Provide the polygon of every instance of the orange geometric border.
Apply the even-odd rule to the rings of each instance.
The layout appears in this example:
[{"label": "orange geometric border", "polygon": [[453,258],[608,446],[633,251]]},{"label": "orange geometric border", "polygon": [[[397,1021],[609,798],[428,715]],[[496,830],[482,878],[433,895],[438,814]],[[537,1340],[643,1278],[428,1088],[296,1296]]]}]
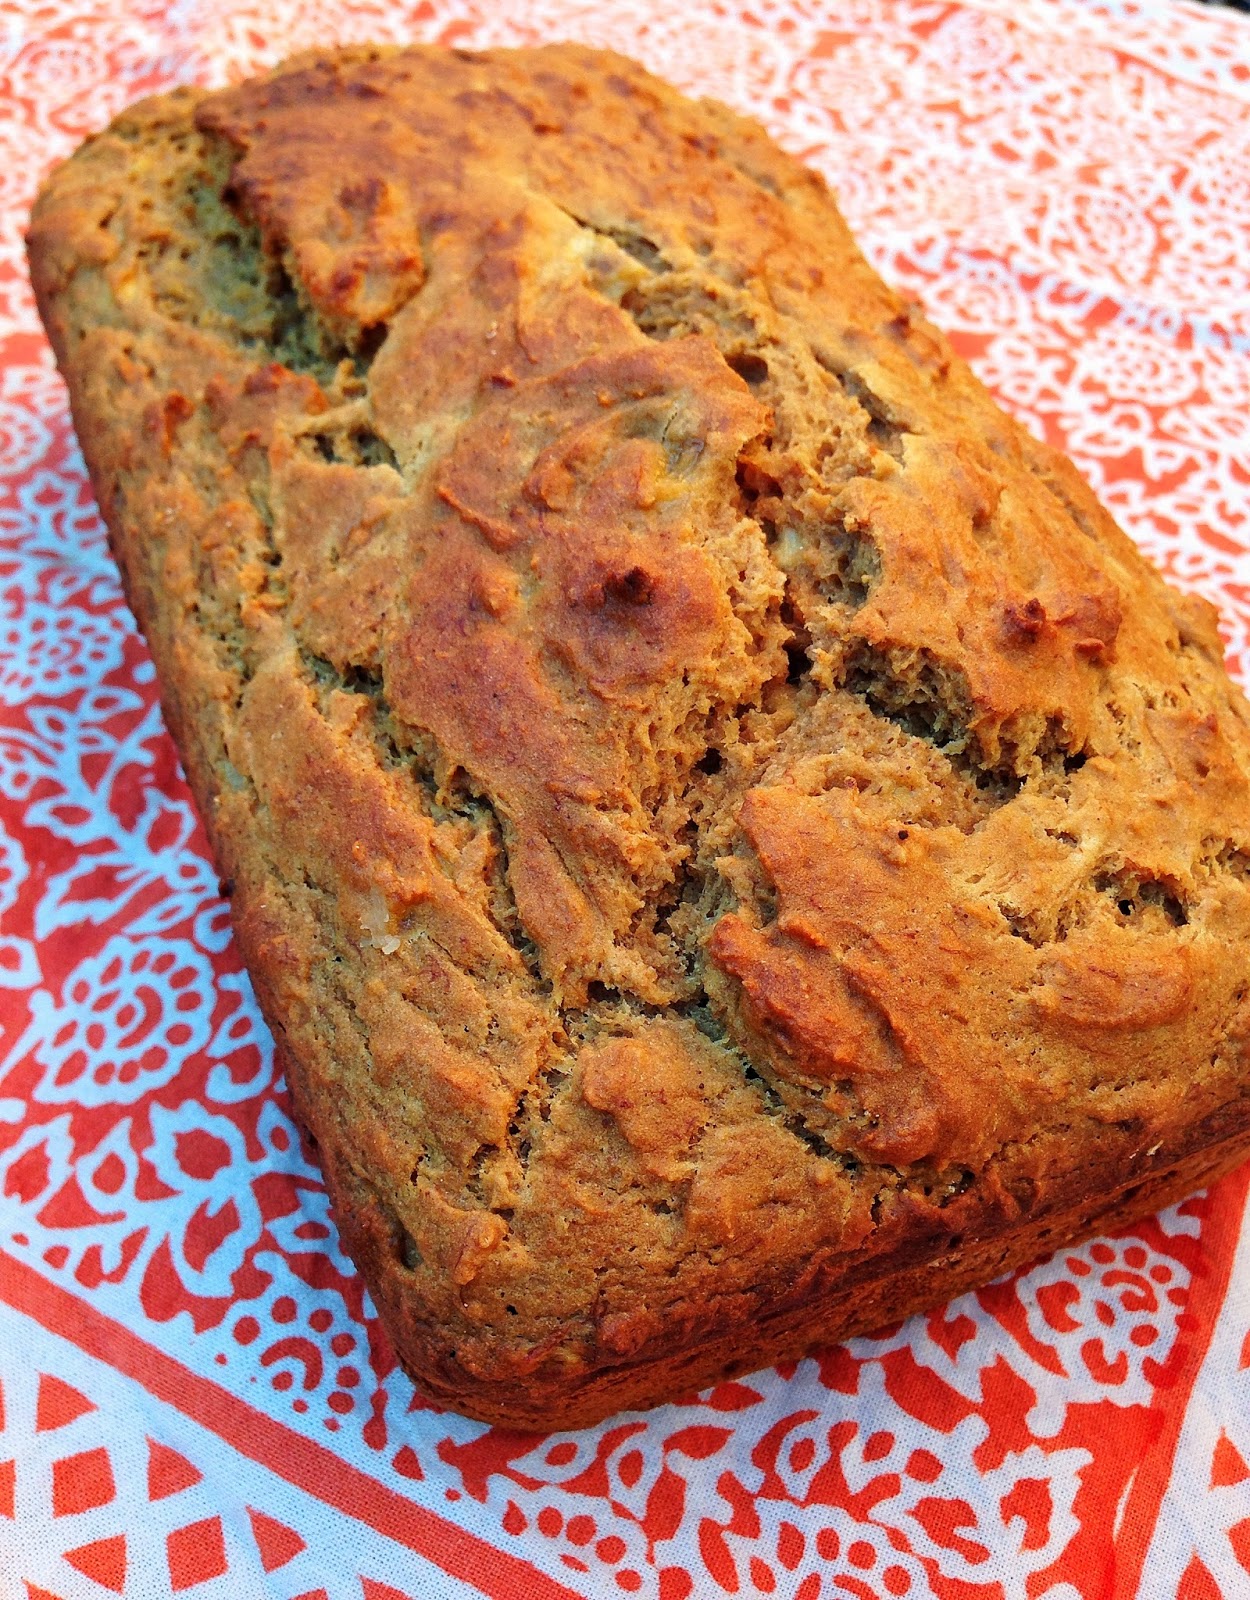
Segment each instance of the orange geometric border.
[{"label": "orange geometric border", "polygon": [[580,1596],[524,1561],[385,1487],[332,1452],[268,1416],[164,1353],[118,1322],[43,1277],[38,1271],[0,1249],[0,1297],[12,1308],[143,1386],[149,1393],[295,1487],[369,1527],[496,1600],[584,1600]]}]

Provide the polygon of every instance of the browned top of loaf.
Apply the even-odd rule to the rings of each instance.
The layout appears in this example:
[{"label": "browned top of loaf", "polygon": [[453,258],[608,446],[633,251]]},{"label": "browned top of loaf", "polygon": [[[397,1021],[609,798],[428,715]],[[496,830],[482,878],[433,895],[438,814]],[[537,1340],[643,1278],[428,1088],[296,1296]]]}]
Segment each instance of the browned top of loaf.
[{"label": "browned top of loaf", "polygon": [[690,103],[623,59],[565,47],[528,52],[355,54],[300,63],[226,93],[160,99],[130,113],[57,175],[36,214],[31,255],[107,509],[146,541],[132,580],[228,871],[244,949],[298,1065],[313,1128],[399,1230],[393,1275],[470,1372],[593,1364],[696,1329],[708,1306],[745,1319],[772,1292],[961,1192],[1035,1194],[1116,1125],[1147,1148],[1227,1098],[1243,1067],[1250,861],[1247,709],[1225,678],[1212,612],[1164,587],[1065,461],[1005,418],[936,332],[877,278],[857,252],[824,184],[719,105]]}]

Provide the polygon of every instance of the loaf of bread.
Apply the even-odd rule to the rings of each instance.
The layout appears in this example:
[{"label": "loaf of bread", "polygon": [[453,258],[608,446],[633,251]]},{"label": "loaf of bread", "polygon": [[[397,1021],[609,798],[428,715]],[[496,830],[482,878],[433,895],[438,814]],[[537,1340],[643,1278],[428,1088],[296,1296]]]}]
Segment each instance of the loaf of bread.
[{"label": "loaf of bread", "polygon": [[1250,1138],[1250,719],[1225,673],[1212,609],[1165,586],[1066,461],[1006,417],[918,311],[882,284],[857,251],[823,182],[722,106],[688,101],[625,59],[567,46],[528,51],[358,50],[301,60],[224,93],[181,92],[136,105],[51,176],[28,236],[34,283],[131,603],[153,649],[166,712],[232,896],[238,941],[279,1044],[298,1113],[319,1149],[341,1229],[407,1370],[433,1400],[519,1429],[586,1424],[898,1319],[1073,1239],[1169,1202],[1232,1165]]}]

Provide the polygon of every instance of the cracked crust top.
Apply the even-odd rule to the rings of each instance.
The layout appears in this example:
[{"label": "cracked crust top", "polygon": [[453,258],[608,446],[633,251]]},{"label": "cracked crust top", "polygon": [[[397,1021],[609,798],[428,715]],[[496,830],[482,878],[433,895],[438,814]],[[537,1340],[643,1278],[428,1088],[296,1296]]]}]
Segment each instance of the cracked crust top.
[{"label": "cracked crust top", "polygon": [[524,52],[357,51],[300,61],[222,94],[180,93],[136,106],[51,177],[29,234],[34,280],[131,597],[159,664],[166,707],[233,894],[237,932],[355,1252],[407,1365],[439,1399],[520,1426],[584,1420],[881,1320],[1000,1269],[1134,1189],[1142,1207],[1228,1158],[1246,1132],[1250,727],[1208,608],[1165,587],[1066,462],[1004,417],[931,326],[878,279],[856,250],[822,182],[721,106],[689,102],[624,59],[567,46]]}]

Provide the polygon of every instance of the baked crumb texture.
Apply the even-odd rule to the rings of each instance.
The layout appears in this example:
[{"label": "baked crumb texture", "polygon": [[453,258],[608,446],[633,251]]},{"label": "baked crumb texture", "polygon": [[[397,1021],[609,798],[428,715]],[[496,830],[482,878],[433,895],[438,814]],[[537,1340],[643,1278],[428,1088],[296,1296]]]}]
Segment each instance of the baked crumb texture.
[{"label": "baked crumb texture", "polygon": [[224,93],[182,92],[135,106],[55,173],[37,203],[29,241],[35,281],[97,492],[234,905],[237,934],[330,1184],[341,1227],[408,1369],[432,1399],[519,1428],[586,1423],[898,1318],[1074,1237],[1161,1205],[1231,1164],[1247,1136],[1250,731],[1245,703],[1226,678],[1212,610],[1165,587],[1065,460],[1007,419],[918,311],[884,286],[858,253],[823,183],[718,104],[689,102],[624,59],[566,46],[526,52],[360,52],[306,59]]}]

